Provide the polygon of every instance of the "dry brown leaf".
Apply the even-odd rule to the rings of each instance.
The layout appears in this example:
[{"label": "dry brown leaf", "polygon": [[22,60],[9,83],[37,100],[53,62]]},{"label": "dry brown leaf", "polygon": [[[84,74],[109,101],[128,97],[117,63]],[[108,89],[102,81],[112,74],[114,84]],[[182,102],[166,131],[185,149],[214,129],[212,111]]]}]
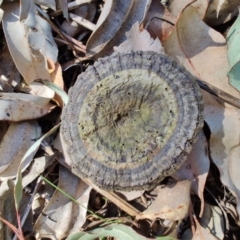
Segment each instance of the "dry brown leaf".
[{"label": "dry brown leaf", "polygon": [[54,106],[49,103],[49,98],[47,98],[36,96],[30,94],[14,93],[0,93],[0,103],[1,107],[0,112],[0,120],[14,121],[14,122],[32,119],[35,119],[43,116],[50,112],[54,107]]},{"label": "dry brown leaf", "polygon": [[202,227],[200,223],[199,222],[196,217],[194,217],[194,221],[196,225],[196,231],[194,232],[192,240],[207,240],[205,239],[212,240],[219,240],[219,239],[211,234],[209,229]]},{"label": "dry brown leaf", "polygon": [[190,202],[190,193],[191,181],[186,180],[184,181],[180,181],[175,184],[177,185],[171,186],[167,186],[163,188],[158,188],[158,196],[146,210],[138,215],[136,219],[145,219],[145,218],[149,219],[154,220],[158,218],[166,219],[175,221],[183,219],[187,215]]},{"label": "dry brown leaf", "polygon": [[207,203],[205,203],[205,205],[204,212],[202,217],[199,221],[202,227],[205,228],[209,229],[214,236],[219,239],[224,239],[224,235],[225,225],[223,214],[220,208],[216,206],[212,206]]},{"label": "dry brown leaf", "polygon": [[165,52],[169,55],[176,58],[182,64],[194,75],[214,86],[234,96],[239,98],[240,94],[239,92],[229,85],[227,74],[229,70],[229,66],[227,56],[227,51],[226,40],[222,35],[206,25],[199,17],[195,8],[190,6],[183,11],[176,24],[175,27],[164,44]]},{"label": "dry brown leaf", "polygon": [[[0,145],[0,153],[1,151],[0,160],[0,179],[6,179],[15,177],[17,173],[18,167],[23,157],[27,151],[35,142],[40,136],[41,130],[36,121],[30,122],[11,123]],[[36,153],[37,149],[26,159],[22,168],[23,171],[29,164],[32,160],[35,153]]]},{"label": "dry brown leaf", "polygon": [[79,202],[79,204],[74,203],[74,202],[58,191],[56,190],[53,196],[47,205],[43,210],[44,216],[42,213],[36,222],[34,228],[38,233],[40,238],[44,238],[44,237],[57,240],[62,239],[69,234],[73,232],[79,231],[86,219],[87,205],[88,205],[89,195],[91,188],[80,179],[64,168],[60,166],[59,176],[59,180],[58,187],[64,191]]},{"label": "dry brown leaf", "polygon": [[113,52],[113,47],[117,46],[125,40],[126,40],[125,33],[130,30],[134,23],[138,22],[142,22],[148,9],[150,5],[151,0],[133,0],[129,1],[119,0],[116,1],[108,0],[104,5],[103,9],[96,26],[97,28],[90,37],[87,43],[87,53],[91,56],[97,53],[94,57],[106,56]]},{"label": "dry brown leaf", "polygon": [[163,48],[159,39],[157,37],[154,41],[151,37],[147,30],[140,31],[138,22],[136,22],[132,27],[130,31],[126,33],[127,40],[125,41],[117,47],[113,47],[115,51],[124,53],[124,52],[141,50],[144,51],[155,51],[160,53],[164,53],[164,52]]},{"label": "dry brown leaf", "polygon": [[0,92],[13,92],[13,87],[9,84],[7,79],[2,75],[0,77]]},{"label": "dry brown leaf", "polygon": [[206,15],[204,19],[204,20],[208,25],[213,26],[217,26],[221,24],[225,23],[237,16],[238,12],[238,6],[240,5],[239,0],[211,0],[208,7]]},{"label": "dry brown leaf", "polygon": [[1,4],[4,11],[3,23],[3,27],[5,35],[9,49],[17,68],[24,78],[24,79],[28,85],[36,79],[46,79],[51,80],[47,67],[47,62],[46,58],[52,59],[55,63],[57,56],[57,51],[56,45],[51,34],[51,29],[47,22],[40,17],[41,16],[36,15],[36,7],[31,0],[27,0],[22,3],[21,8],[21,14],[20,11],[19,2],[8,2]]},{"label": "dry brown leaf", "polygon": [[205,120],[209,126],[211,131],[210,142],[210,151],[212,159],[217,166],[220,172],[220,176],[222,183],[232,190],[237,199],[237,205],[238,212],[240,215],[240,195],[239,172],[239,165],[240,143],[240,110],[227,104],[224,105],[219,99],[216,99],[211,95],[205,92],[203,96],[204,97],[205,107],[204,112]]},{"label": "dry brown leaf", "polygon": [[158,37],[161,41],[161,42],[165,41],[168,36],[172,30],[176,22],[176,18],[169,12],[167,8],[166,8],[161,4],[159,0],[152,0],[152,2],[144,20],[143,24],[145,29],[150,33],[151,37],[155,39],[156,38]]},{"label": "dry brown leaf", "polygon": [[204,207],[204,198],[203,194],[206,180],[208,173],[210,165],[210,161],[208,155],[208,149],[205,135],[204,135],[203,131],[201,131],[198,136],[198,138],[197,142],[193,144],[193,148],[189,155],[187,159],[184,163],[179,170],[172,175],[173,178],[178,181],[187,180],[192,180],[192,184],[191,189],[194,193],[198,195],[201,201],[201,210],[199,216],[201,217],[203,213]]},{"label": "dry brown leaf", "polygon": [[125,199],[127,201],[131,201],[140,197],[145,192],[143,191],[132,191],[128,192],[120,191],[115,192],[121,197]]},{"label": "dry brown leaf", "polygon": [[96,29],[92,34],[89,39],[87,43],[87,50],[88,54],[93,55],[101,51],[113,37],[121,26],[122,22],[128,13],[133,3],[133,0],[129,1],[115,0],[117,1],[109,0],[107,1],[106,1],[102,9],[102,11],[96,25]]}]

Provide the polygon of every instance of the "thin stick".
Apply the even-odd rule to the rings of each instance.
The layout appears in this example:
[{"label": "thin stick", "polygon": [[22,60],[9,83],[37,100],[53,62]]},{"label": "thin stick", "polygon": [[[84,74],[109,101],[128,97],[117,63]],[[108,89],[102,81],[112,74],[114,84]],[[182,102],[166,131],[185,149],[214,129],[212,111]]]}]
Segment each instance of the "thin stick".
[{"label": "thin stick", "polygon": [[94,31],[96,29],[96,25],[89,21],[83,18],[72,13],[69,14],[69,15],[72,20],[88,29],[92,31]]},{"label": "thin stick", "polygon": [[240,109],[240,99],[233,96],[227,93],[212,85],[202,80],[199,80],[198,78],[197,83],[199,84],[200,88],[215,96],[219,98],[225,102],[231,105]]},{"label": "thin stick", "polygon": [[124,211],[128,214],[133,217],[137,217],[140,212],[139,210],[138,210],[126,201],[113,192],[107,191],[104,190],[98,187],[91,182],[86,179],[81,179],[85,182],[92,187],[99,193],[105,197],[109,200],[111,201],[118,207]]}]

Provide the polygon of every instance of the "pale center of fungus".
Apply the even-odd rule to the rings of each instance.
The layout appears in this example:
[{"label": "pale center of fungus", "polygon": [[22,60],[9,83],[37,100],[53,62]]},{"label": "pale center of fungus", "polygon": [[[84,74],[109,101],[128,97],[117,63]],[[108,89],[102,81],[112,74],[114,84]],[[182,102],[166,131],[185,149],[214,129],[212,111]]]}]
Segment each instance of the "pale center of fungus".
[{"label": "pale center of fungus", "polygon": [[84,101],[79,117],[79,133],[90,156],[108,167],[116,168],[133,168],[151,160],[153,156],[159,153],[172,134],[176,127],[178,116],[178,107],[177,100],[173,91],[164,79],[160,78],[156,73],[147,70],[139,69],[130,69],[115,73],[102,80],[91,89]]}]

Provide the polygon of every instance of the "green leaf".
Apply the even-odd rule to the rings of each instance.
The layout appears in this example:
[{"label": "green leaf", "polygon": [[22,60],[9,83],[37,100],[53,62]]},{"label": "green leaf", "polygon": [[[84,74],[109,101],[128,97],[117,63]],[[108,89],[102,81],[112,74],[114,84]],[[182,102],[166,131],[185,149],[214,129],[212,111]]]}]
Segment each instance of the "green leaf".
[{"label": "green leaf", "polygon": [[100,238],[110,236],[114,237],[119,240],[137,240],[135,239],[142,240],[146,240],[146,238],[142,236],[137,233],[131,228],[125,225],[112,224],[102,228],[98,228],[93,230],[88,233],[84,232],[76,233],[71,234],[67,239],[68,240],[95,240],[96,238]]},{"label": "green leaf", "polygon": [[43,80],[43,83],[58,94],[61,98],[64,104],[66,105],[69,99],[69,98],[65,91],[55,84],[49,81],[45,80]]},{"label": "green leaf", "polygon": [[28,150],[23,157],[19,165],[16,181],[15,187],[14,190],[14,194],[16,209],[18,209],[20,204],[20,202],[22,198],[22,166],[24,162],[28,157],[30,155],[39,147],[43,139],[51,135],[52,134],[59,128],[60,124],[61,123],[59,123],[48,132],[45,134],[34,143]]},{"label": "green leaf", "polygon": [[240,43],[239,45],[240,39],[240,16],[238,16],[238,17],[234,23],[231,27],[227,35],[228,55],[228,61],[231,69],[230,70],[228,74],[229,78],[230,84],[238,90],[240,91]]}]

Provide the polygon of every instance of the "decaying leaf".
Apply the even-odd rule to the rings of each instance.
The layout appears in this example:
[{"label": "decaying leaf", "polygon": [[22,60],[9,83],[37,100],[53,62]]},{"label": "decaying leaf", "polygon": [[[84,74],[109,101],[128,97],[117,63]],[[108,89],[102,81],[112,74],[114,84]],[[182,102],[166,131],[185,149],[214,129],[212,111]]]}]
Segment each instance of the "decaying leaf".
[{"label": "decaying leaf", "polygon": [[215,237],[210,231],[208,228],[202,227],[197,218],[193,215],[194,217],[194,221],[195,227],[192,228],[193,232],[190,229],[190,228],[185,231],[182,237],[182,239],[187,240],[219,240],[219,238]]},{"label": "decaying leaf", "polygon": [[65,237],[70,233],[75,232],[81,228],[84,223],[86,219],[86,215],[89,195],[91,188],[81,180],[70,172],[64,168],[60,168],[59,175],[59,179],[58,188],[64,191],[78,202],[79,204],[75,203],[63,194],[56,190],[53,196],[42,212],[43,212],[38,219],[34,227],[35,231],[37,231],[40,238],[47,237],[51,239],[61,239]]},{"label": "decaying leaf", "polygon": [[206,15],[204,19],[205,22],[210,26],[217,26],[219,25],[227,22],[234,18],[238,13],[239,0],[212,0],[208,2],[210,3],[209,4]]},{"label": "decaying leaf", "polygon": [[14,93],[0,93],[0,102],[1,106],[0,113],[0,120],[14,121],[14,122],[37,118],[45,115],[51,111],[54,107],[52,104],[48,103],[49,102],[49,98],[47,98],[36,96],[30,94]]},{"label": "decaying leaf", "polygon": [[231,106],[227,104],[224,104],[210,95],[204,92],[204,100],[206,104],[204,110],[205,120],[209,126],[211,130],[210,144],[211,156],[214,162],[217,166],[220,172],[220,177],[223,184],[233,191],[237,199],[238,207],[238,213],[240,213],[240,195],[239,172],[239,166],[240,140],[240,130],[239,126],[240,122],[240,110]]},{"label": "decaying leaf", "polygon": [[187,215],[190,202],[190,193],[191,181],[186,180],[184,181],[180,181],[175,184],[177,185],[171,186],[167,186],[163,188],[159,187],[158,196],[146,210],[138,215],[136,219],[142,219],[147,218],[153,220],[157,218],[172,220],[174,221],[183,219]]},{"label": "decaying leaf", "polygon": [[157,36],[161,41],[161,42],[165,41],[172,30],[176,21],[176,17],[175,17],[170,13],[168,9],[163,6],[159,0],[152,0],[149,10],[148,10],[143,22],[144,28],[150,33],[151,37],[155,39]]},{"label": "decaying leaf", "polygon": [[[3,27],[9,49],[17,68],[24,78],[25,81],[29,84],[36,79],[46,79],[51,80],[50,75],[48,71],[46,57],[50,58],[56,61],[57,54],[57,50],[53,40],[51,36],[51,32],[49,28],[48,23],[36,15],[36,10],[32,1],[28,2],[29,5],[28,8],[22,10],[21,15],[22,18],[26,17],[24,22],[20,21],[19,2],[6,2],[1,5],[4,11],[3,23]],[[27,5],[24,0],[23,6]],[[30,10],[30,12],[26,11]]]},{"label": "decaying leaf", "polygon": [[127,192],[121,191],[117,191],[118,195],[119,195],[128,201],[131,201],[140,197],[144,192],[145,191],[135,191]]},{"label": "decaying leaf", "polygon": [[225,227],[224,218],[220,208],[216,206],[212,206],[207,203],[205,203],[205,207],[204,210],[203,215],[199,222],[200,222],[201,226],[205,228],[208,228],[213,235],[217,238],[220,239],[224,239],[224,231]]},{"label": "decaying leaf", "polygon": [[[5,179],[12,178],[16,177],[18,167],[20,163],[22,158],[26,152],[34,143],[40,136],[40,132],[41,132],[40,128],[36,122],[33,121],[31,122],[11,123],[4,137],[1,142],[0,147],[0,179]],[[26,160],[22,170],[23,170],[29,165],[32,160],[35,153],[37,152],[37,148]]]},{"label": "decaying leaf", "polygon": [[147,30],[144,30],[140,31],[138,22],[136,22],[132,27],[130,31],[126,33],[127,40],[122,43],[117,47],[113,47],[115,51],[125,53],[131,51],[135,51],[139,50],[146,51],[155,51],[160,53],[164,53],[164,52],[163,48],[159,39],[157,37],[154,41],[151,37]]},{"label": "decaying leaf", "polygon": [[172,176],[175,180],[180,181],[187,180],[191,180],[192,182],[191,190],[196,194],[198,195],[201,201],[201,206],[200,217],[201,217],[203,212],[204,206],[204,199],[203,194],[204,188],[210,165],[210,161],[208,155],[208,151],[207,147],[206,138],[202,130],[199,134],[198,139],[193,145],[193,148],[188,157],[186,161],[177,172],[175,172]]},{"label": "decaying leaf", "polygon": [[229,85],[227,75],[229,68],[227,57],[227,48],[225,39],[222,35],[206,25],[199,17],[195,8],[189,5],[181,14],[173,30],[164,44],[165,52],[169,55],[178,59],[178,61],[186,67],[192,74],[225,92],[236,97],[240,96],[239,92]]},{"label": "decaying leaf", "polygon": [[97,22],[96,29],[92,34],[89,39],[87,43],[87,54],[90,56],[97,54],[97,57],[109,55],[113,52],[113,47],[117,46],[125,40],[126,41],[125,32],[130,30],[130,29],[135,22],[142,22],[146,13],[146,12],[150,5],[151,0],[134,0],[128,1],[120,0],[114,1],[110,0],[105,2],[102,12]]}]

